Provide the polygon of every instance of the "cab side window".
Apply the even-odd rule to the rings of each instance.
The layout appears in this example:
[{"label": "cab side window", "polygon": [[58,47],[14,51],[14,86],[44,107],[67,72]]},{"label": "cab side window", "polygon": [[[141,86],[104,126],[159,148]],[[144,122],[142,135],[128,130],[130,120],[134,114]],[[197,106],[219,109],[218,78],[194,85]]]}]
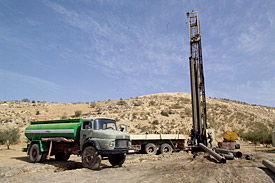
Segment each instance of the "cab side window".
[{"label": "cab side window", "polygon": [[92,123],[90,122],[83,122],[83,129],[91,129],[92,127]]}]

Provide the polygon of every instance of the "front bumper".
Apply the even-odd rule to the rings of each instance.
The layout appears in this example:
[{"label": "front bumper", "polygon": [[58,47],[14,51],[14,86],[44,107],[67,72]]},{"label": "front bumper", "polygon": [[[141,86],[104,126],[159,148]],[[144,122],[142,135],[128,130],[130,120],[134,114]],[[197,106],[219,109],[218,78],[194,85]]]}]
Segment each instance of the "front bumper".
[{"label": "front bumper", "polygon": [[116,148],[112,150],[100,150],[100,154],[104,155],[119,154],[127,154],[130,149],[126,148],[120,149]]}]

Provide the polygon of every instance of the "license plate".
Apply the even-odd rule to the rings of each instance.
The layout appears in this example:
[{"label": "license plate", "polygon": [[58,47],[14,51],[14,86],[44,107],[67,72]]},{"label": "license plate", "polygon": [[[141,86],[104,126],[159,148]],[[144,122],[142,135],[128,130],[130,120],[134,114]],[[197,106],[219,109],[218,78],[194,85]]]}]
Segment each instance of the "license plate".
[{"label": "license plate", "polygon": [[136,151],[132,150],[128,150],[128,153],[134,153]]}]

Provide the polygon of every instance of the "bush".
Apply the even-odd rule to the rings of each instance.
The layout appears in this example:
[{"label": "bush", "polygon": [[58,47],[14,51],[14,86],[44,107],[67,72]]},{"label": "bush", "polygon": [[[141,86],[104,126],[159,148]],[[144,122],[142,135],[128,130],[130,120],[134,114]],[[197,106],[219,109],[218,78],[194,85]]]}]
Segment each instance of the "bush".
[{"label": "bush", "polygon": [[136,131],[133,129],[132,128],[129,132],[129,133],[134,134]]},{"label": "bush", "polygon": [[75,110],[75,117],[80,117],[82,113],[82,111],[81,110],[77,110],[76,112]]},{"label": "bush", "polygon": [[30,100],[26,98],[25,98],[20,101],[24,102],[30,102]]},{"label": "bush", "polygon": [[155,106],[156,104],[156,102],[152,100],[149,102],[150,107],[151,106]]},{"label": "bush", "polygon": [[19,129],[15,128],[16,129],[12,129],[0,130],[0,144],[2,145],[6,145],[8,150],[9,148],[10,150],[10,145],[18,144],[20,139],[20,136]]},{"label": "bush", "polygon": [[141,133],[144,132],[148,132],[149,131],[149,127],[147,125],[142,127],[141,128]]},{"label": "bush", "polygon": [[36,115],[39,115],[40,113],[40,111],[36,111]]},{"label": "bush", "polygon": [[187,104],[191,103],[190,99],[182,97],[181,96],[178,100],[183,103],[186,104]]},{"label": "bush", "polygon": [[181,109],[183,107],[179,104],[177,103],[170,106],[172,107],[170,108],[175,109]]},{"label": "bush", "polygon": [[121,98],[117,103],[117,105],[126,105],[127,103]]},{"label": "bush", "polygon": [[155,120],[151,123],[154,125],[159,125],[159,121],[157,120]]},{"label": "bush", "polygon": [[192,109],[188,108],[185,108],[185,113],[186,115],[191,117],[192,113]]},{"label": "bush", "polygon": [[169,117],[169,113],[166,111],[161,111],[161,115],[164,116]]},{"label": "bush", "polygon": [[144,103],[140,100],[136,100],[138,101],[134,101],[133,104],[135,106],[140,106]]},{"label": "bush", "polygon": [[67,114],[68,113],[64,113],[62,117],[59,119],[63,120],[68,119]]},{"label": "bush", "polygon": [[254,143],[255,144],[259,143],[264,144],[271,144],[272,142],[272,137],[271,132],[264,124],[257,122],[253,122],[255,123],[251,123],[252,128],[253,129],[245,133],[241,129],[239,132],[239,136],[243,138],[244,140],[248,140]]},{"label": "bush", "polygon": [[90,104],[90,108],[95,108],[96,106],[96,102],[95,104],[94,102]]},{"label": "bush", "polygon": [[185,116],[183,112],[180,112],[180,116],[183,120],[185,117]]}]

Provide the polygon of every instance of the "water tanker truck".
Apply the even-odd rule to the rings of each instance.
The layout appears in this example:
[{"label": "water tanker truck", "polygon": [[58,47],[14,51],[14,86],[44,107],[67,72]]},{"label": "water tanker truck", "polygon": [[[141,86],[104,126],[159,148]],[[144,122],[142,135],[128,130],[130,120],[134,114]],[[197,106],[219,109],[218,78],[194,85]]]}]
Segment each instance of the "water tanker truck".
[{"label": "water tanker truck", "polygon": [[25,130],[25,135],[30,141],[27,146],[27,148],[22,148],[23,152],[27,152],[30,161],[34,163],[45,161],[47,157],[54,155],[56,160],[63,161],[68,160],[71,154],[79,155],[82,156],[82,161],[83,167],[91,169],[98,169],[101,163],[101,160],[108,159],[113,166],[119,166],[123,164],[127,154],[130,149],[130,137],[128,133],[119,131],[118,130],[115,120],[106,118],[90,117],[91,118],[62,120],[40,121],[33,121]]}]

